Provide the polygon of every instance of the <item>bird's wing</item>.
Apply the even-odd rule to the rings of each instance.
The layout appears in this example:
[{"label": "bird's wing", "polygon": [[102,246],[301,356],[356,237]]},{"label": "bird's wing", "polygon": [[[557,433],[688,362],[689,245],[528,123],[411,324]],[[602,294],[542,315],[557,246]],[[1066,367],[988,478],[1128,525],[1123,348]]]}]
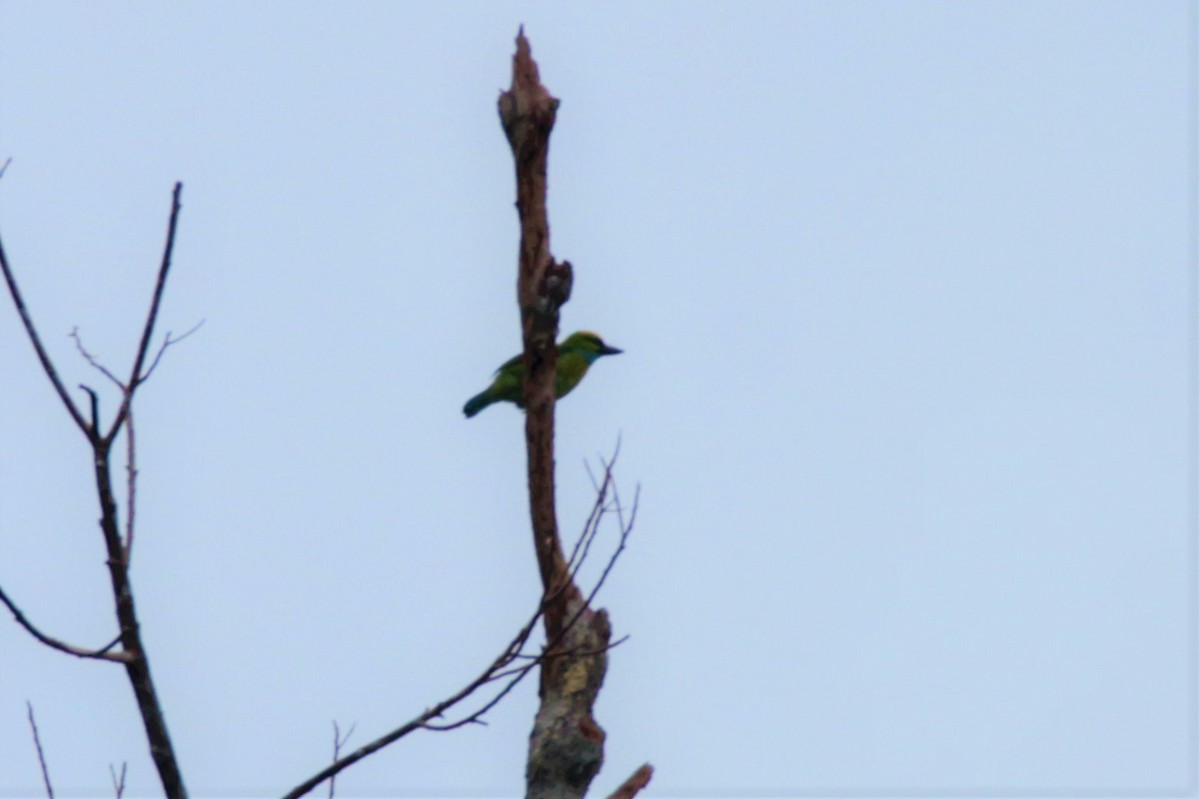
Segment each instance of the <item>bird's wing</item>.
[{"label": "bird's wing", "polygon": [[518,354],[501,365],[494,374],[494,377],[505,371],[517,365],[521,362],[523,355]]}]

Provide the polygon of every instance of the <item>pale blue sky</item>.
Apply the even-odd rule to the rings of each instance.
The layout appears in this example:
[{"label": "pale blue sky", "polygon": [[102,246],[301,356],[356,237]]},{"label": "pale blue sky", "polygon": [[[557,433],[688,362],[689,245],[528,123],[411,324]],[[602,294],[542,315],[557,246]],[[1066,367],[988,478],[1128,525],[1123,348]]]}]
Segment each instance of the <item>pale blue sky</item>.
[{"label": "pale blue sky", "polygon": [[[518,347],[512,162],[494,110],[522,21],[547,85],[562,101],[550,155],[552,250],[577,266],[563,329],[593,328],[627,353],[604,361],[559,409],[559,514],[564,531],[577,531],[592,500],[584,463],[623,440],[618,475],[628,497],[640,482],[643,502],[632,544],[601,596],[626,644],[614,652],[596,716],[608,731],[606,765],[594,787],[603,796],[647,759],[659,770],[646,795],[1157,795],[1196,791],[1195,12],[1190,2],[622,3],[0,3],[0,8],[0,158],[14,158],[0,185],[0,234],[65,382],[104,385],[73,352],[73,326],[109,365],[126,370],[160,254],[173,181],[184,181],[184,210],[161,330],[205,327],[171,352],[142,395],[137,417],[142,475],[133,582],[169,723],[193,795],[277,795],[325,763],[333,718],[366,742],[454,690],[496,655],[536,600],[519,412],[501,406],[466,422],[459,408]],[[84,444],[58,404],[5,301],[0,321],[0,582],[48,632],[85,646],[115,634]],[[0,796],[41,793],[23,703],[34,702],[59,793],[106,795],[109,764],[128,760],[135,794],[158,789],[123,671],[44,650],[5,616],[0,619]],[[535,696],[530,682],[476,729],[410,738],[343,775],[340,795],[519,794]]]}]

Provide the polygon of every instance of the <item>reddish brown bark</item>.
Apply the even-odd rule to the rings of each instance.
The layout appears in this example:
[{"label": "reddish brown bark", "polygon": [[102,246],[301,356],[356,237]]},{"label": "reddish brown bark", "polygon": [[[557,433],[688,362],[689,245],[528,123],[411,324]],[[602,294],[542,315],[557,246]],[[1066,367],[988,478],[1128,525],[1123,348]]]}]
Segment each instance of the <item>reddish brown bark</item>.
[{"label": "reddish brown bark", "polygon": [[610,795],[609,799],[633,799],[640,791],[648,785],[653,775],[653,767],[647,763],[638,768],[619,788]]},{"label": "reddish brown bark", "polygon": [[567,571],[559,536],[554,501],[554,463],[553,459],[556,350],[559,306],[566,301],[566,296],[552,296],[547,284],[555,271],[546,206],[549,139],[559,103],[540,82],[537,64],[533,61],[528,41],[523,33],[518,35],[511,89],[501,94],[498,103],[500,117],[514,155],[520,234],[518,285],[518,303],[521,314],[525,375],[524,394],[529,492],[534,545],[546,596],[558,596],[545,608],[548,637],[554,638],[562,631],[567,601],[579,593],[569,581],[563,582]]},{"label": "reddish brown bark", "polygon": [[543,86],[523,29],[517,36],[511,88],[501,94],[498,104],[500,117],[514,155],[520,232],[518,294],[524,348],[526,435],[531,516],[536,556],[543,585],[547,655],[542,664],[539,708],[531,738],[526,774],[526,797],[583,797],[602,764],[605,734],[591,713],[606,671],[611,629],[606,611],[591,609],[573,580],[564,557],[556,519],[554,469],[555,346],[560,308],[569,298],[573,274],[569,262],[556,263],[551,251],[546,199],[549,140],[560,102]]}]

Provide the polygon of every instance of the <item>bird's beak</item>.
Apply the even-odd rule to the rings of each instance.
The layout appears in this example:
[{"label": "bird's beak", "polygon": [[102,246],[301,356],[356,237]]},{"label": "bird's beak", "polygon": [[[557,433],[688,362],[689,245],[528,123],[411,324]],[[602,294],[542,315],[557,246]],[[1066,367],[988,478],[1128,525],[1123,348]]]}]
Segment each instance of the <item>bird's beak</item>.
[{"label": "bird's beak", "polygon": [[621,354],[623,350],[613,347],[606,345],[605,344],[599,352],[603,355],[608,355]]}]

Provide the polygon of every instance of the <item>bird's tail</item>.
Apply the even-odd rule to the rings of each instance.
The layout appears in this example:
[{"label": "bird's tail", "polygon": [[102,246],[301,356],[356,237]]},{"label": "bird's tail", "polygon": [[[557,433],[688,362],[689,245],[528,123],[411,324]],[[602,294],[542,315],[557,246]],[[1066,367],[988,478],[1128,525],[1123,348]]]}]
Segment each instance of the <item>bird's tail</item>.
[{"label": "bird's tail", "polygon": [[490,389],[478,394],[467,401],[463,408],[463,412],[467,418],[471,418],[486,407],[495,401],[490,395]]}]

